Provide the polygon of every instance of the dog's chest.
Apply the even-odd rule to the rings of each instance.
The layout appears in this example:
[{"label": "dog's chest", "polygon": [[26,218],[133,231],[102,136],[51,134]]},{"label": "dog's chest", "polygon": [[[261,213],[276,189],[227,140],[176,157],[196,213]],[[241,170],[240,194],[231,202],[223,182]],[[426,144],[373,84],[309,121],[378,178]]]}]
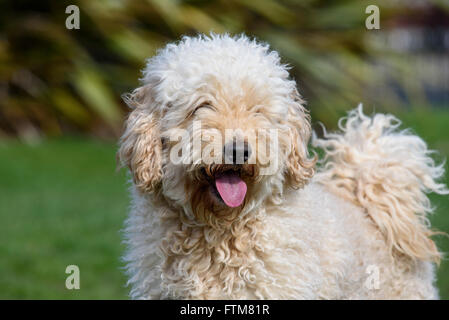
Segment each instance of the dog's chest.
[{"label": "dog's chest", "polygon": [[318,235],[298,230],[298,221],[292,222],[288,218],[280,216],[275,219],[263,219],[243,227],[236,232],[228,233],[221,233],[202,228],[194,229],[166,238],[165,246],[166,257],[163,268],[163,287],[168,290],[167,296],[179,298],[219,299],[298,298],[318,298],[323,279],[330,276],[323,271],[320,253],[320,243]]}]

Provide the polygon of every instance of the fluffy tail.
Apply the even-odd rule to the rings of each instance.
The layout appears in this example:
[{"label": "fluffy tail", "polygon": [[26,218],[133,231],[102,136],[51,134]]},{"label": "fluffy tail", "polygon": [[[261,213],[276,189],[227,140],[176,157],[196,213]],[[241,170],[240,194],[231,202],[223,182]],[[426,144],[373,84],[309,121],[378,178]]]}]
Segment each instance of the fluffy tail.
[{"label": "fluffy tail", "polygon": [[449,194],[449,191],[444,184],[436,182],[444,175],[444,164],[436,165],[426,144],[422,139],[406,130],[399,132],[400,121],[392,115],[376,114],[372,118],[363,114],[362,105],[352,111],[338,122],[342,133],[324,133],[324,139],[313,138],[313,145],[325,151],[321,169],[317,174],[317,179],[339,195],[363,207],[384,235],[392,253],[402,253],[414,259],[429,260],[439,263],[441,255],[430,237],[436,232],[430,231],[430,224],[426,216],[433,211],[426,193],[433,192],[440,194]]}]

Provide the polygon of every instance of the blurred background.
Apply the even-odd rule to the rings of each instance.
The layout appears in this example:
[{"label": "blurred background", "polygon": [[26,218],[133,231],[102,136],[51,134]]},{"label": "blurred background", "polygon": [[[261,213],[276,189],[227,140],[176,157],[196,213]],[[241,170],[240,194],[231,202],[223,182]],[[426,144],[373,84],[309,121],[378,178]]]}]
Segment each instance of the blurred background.
[{"label": "blurred background", "polygon": [[[366,112],[391,112],[402,119],[405,127],[410,127],[440,153],[435,156],[440,162],[449,155],[449,2],[445,0],[390,0],[386,1],[336,0],[188,0],[130,0],[26,1],[1,1],[0,8],[0,299],[37,299],[127,299],[126,279],[123,274],[121,232],[128,204],[126,172],[116,170],[115,155],[124,117],[128,111],[120,96],[138,86],[145,59],[155,54],[158,48],[185,35],[214,32],[244,33],[270,43],[292,67],[291,71],[312,115],[314,127],[318,121],[335,130],[338,118],[362,101]],[[449,197],[431,196],[437,212],[431,219],[435,229],[449,232]],[[65,267],[72,264],[80,266],[81,290],[65,289]],[[449,299],[449,261],[443,260],[438,273],[438,285],[442,298]],[[370,15],[364,12],[368,5],[378,5],[380,12],[380,30],[366,30],[365,21]],[[80,8],[80,29],[66,29],[66,7],[73,4]],[[436,240],[442,251],[449,252],[449,238],[439,235]]]}]

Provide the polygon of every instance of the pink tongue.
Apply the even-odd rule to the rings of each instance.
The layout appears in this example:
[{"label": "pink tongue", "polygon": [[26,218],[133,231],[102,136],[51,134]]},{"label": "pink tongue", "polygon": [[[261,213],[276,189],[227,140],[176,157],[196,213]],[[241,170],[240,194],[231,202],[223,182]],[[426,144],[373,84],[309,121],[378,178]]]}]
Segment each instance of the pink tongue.
[{"label": "pink tongue", "polygon": [[245,182],[241,179],[237,173],[226,173],[216,178],[216,187],[223,201],[230,207],[237,207],[241,205],[245,197],[247,191],[247,187]]}]

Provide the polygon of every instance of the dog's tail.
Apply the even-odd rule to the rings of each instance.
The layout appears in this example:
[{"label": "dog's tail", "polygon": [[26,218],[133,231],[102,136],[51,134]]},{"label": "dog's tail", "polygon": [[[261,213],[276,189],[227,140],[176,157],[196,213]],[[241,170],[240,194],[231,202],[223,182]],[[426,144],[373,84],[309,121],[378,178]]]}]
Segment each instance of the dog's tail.
[{"label": "dog's tail", "polygon": [[363,207],[384,235],[392,253],[399,253],[417,259],[439,262],[441,255],[430,236],[436,233],[431,231],[427,215],[433,211],[426,193],[433,192],[440,194],[449,194],[449,191],[444,184],[437,181],[444,175],[444,164],[436,165],[425,143],[422,139],[406,130],[399,132],[400,121],[392,115],[376,114],[372,118],[363,114],[362,106],[357,107],[338,123],[342,133],[324,133],[324,139],[313,138],[313,146],[323,149],[325,154],[316,178],[334,192]]}]

